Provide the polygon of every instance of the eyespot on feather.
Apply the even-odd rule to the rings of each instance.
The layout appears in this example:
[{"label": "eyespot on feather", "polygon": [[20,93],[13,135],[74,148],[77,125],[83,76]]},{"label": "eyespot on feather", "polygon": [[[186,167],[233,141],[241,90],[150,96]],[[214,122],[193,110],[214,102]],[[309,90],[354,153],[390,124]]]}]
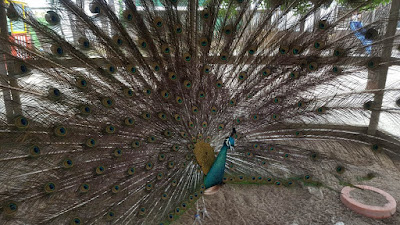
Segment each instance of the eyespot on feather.
[{"label": "eyespot on feather", "polygon": [[29,120],[26,117],[22,116],[18,116],[14,118],[14,125],[19,129],[24,129],[28,128],[30,123],[29,124]]},{"label": "eyespot on feather", "polygon": [[45,15],[45,19],[48,24],[52,26],[57,25],[60,23],[60,18],[58,14],[56,12],[52,11],[47,11],[47,13]]}]

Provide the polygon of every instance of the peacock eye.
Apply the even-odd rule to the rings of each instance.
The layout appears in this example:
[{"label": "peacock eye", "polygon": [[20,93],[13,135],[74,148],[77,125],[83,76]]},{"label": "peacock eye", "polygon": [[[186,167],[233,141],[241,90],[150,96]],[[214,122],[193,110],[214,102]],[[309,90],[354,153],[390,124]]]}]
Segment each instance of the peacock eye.
[{"label": "peacock eye", "polygon": [[115,215],[116,214],[112,211],[111,211],[107,213],[107,220],[110,221],[114,219]]},{"label": "peacock eye", "polygon": [[318,23],[318,28],[322,30],[326,29],[328,26],[327,21],[325,20],[320,20]]},{"label": "peacock eye", "polygon": [[146,170],[149,170],[153,168],[153,163],[149,162],[145,164],[147,165],[145,166]]},{"label": "peacock eye", "polygon": [[154,21],[153,22],[156,27],[159,28],[163,27],[163,21],[161,17],[155,17]]},{"label": "peacock eye", "polygon": [[181,206],[183,209],[186,209],[187,205],[187,203],[182,203]]},{"label": "peacock eye", "polygon": [[168,130],[165,130],[163,134],[167,137],[171,137],[172,136],[172,132]]},{"label": "peacock eye", "polygon": [[165,159],[165,154],[159,154],[158,158],[160,162],[161,161],[164,161]]},{"label": "peacock eye", "polygon": [[103,166],[100,166],[96,167],[96,174],[99,175],[103,174],[105,171],[105,167]]},{"label": "peacock eye", "polygon": [[81,220],[78,218],[74,218],[71,223],[72,224],[78,225],[81,224]]},{"label": "peacock eye", "polygon": [[20,70],[22,73],[26,73],[28,70],[26,66],[27,65],[22,65],[20,66]]},{"label": "peacock eye", "polygon": [[18,210],[18,207],[17,203],[13,202],[9,202],[5,204],[3,208],[6,214],[7,215],[11,215],[15,214]]},{"label": "peacock eye", "polygon": [[108,97],[104,97],[106,98],[102,98],[101,102],[104,107],[109,108],[113,107],[114,105],[114,100]]},{"label": "peacock eye", "polygon": [[142,114],[142,118],[146,120],[150,120],[151,118],[151,114],[148,112],[143,112]]},{"label": "peacock eye", "polygon": [[128,97],[132,97],[134,95],[134,91],[132,89],[128,88],[124,88],[123,91],[124,96]]},{"label": "peacock eye", "polygon": [[120,186],[118,185],[114,185],[112,188],[112,192],[116,194],[117,193],[119,192],[120,188]]},{"label": "peacock eye", "polygon": [[138,140],[132,142],[132,147],[135,148],[139,148],[141,146],[141,142]]},{"label": "peacock eye", "polygon": [[175,115],[174,117],[176,121],[181,121],[181,119],[182,119],[180,115],[176,114]]},{"label": "peacock eye", "polygon": [[65,159],[63,162],[64,169],[65,168],[69,169],[67,168],[72,168],[74,165],[73,161],[70,159]]},{"label": "peacock eye", "polygon": [[122,156],[122,150],[119,148],[118,148],[114,150],[113,154],[115,157],[119,157]]},{"label": "peacock eye", "polygon": [[82,185],[81,183],[80,190],[81,193],[85,193],[89,191],[90,189],[90,185],[86,183],[83,183]]},{"label": "peacock eye", "polygon": [[87,138],[85,145],[90,148],[95,147],[97,144],[96,140],[93,138],[89,138],[88,140]]},{"label": "peacock eye", "polygon": [[320,40],[316,40],[313,44],[313,47],[318,50],[322,49],[325,45],[325,43],[324,42]]},{"label": "peacock eye", "polygon": [[116,69],[115,68],[114,66],[110,66],[109,65],[108,70],[110,73],[114,73]]},{"label": "peacock eye", "polygon": [[133,175],[135,173],[135,169],[136,168],[132,167],[128,169],[128,173],[129,175]]},{"label": "peacock eye", "polygon": [[34,157],[39,156],[41,151],[40,152],[40,147],[36,145],[34,145],[29,148],[29,152],[30,156]]},{"label": "peacock eye", "polygon": [[168,194],[167,193],[163,193],[162,195],[162,199],[165,200],[168,198]]},{"label": "peacock eye", "polygon": [[49,182],[45,184],[44,188],[46,193],[51,193],[55,191],[56,191],[56,187],[55,183],[51,182]]},{"label": "peacock eye", "polygon": [[308,68],[310,71],[314,71],[318,69],[318,64],[316,62],[312,62],[308,64]]},{"label": "peacock eye", "polygon": [[192,108],[192,112],[195,113],[197,113],[199,111],[198,107],[194,106]]},{"label": "peacock eye", "polygon": [[59,100],[61,97],[61,91],[59,89],[55,88],[50,88],[49,91],[49,98],[53,100]]},{"label": "peacock eye", "polygon": [[311,152],[310,156],[311,160],[317,160],[318,157],[318,153],[314,152]]},{"label": "peacock eye", "polygon": [[238,77],[239,81],[244,81],[247,77],[247,76],[246,72],[243,72],[239,73]]},{"label": "peacock eye", "polygon": [[204,9],[201,15],[204,20],[206,20],[210,17],[210,13],[209,12],[207,9]]},{"label": "peacock eye", "polygon": [[147,42],[145,40],[141,39],[140,41],[139,39],[139,45],[142,49],[146,49],[147,47]]},{"label": "peacock eye", "polygon": [[279,51],[280,54],[283,55],[287,53],[288,53],[289,49],[289,47],[284,45],[282,46],[280,46]]},{"label": "peacock eye", "polygon": [[159,173],[158,173],[156,178],[157,180],[161,180],[164,176],[165,175],[161,172]]},{"label": "peacock eye", "polygon": [[194,123],[190,121],[188,124],[190,128],[194,128]]},{"label": "peacock eye", "polygon": [[21,129],[25,129],[29,127],[29,121],[26,117],[22,116],[18,116],[14,118],[14,124],[17,128]]},{"label": "peacock eye", "polygon": [[185,88],[189,89],[193,86],[192,85],[191,81],[187,80],[185,80],[184,83],[183,82]]},{"label": "peacock eye", "polygon": [[133,75],[136,74],[137,70],[137,67],[131,64],[126,67],[127,72]]},{"label": "peacock eye", "polygon": [[131,10],[126,9],[126,10],[123,11],[122,14],[125,20],[129,21],[130,23],[133,19],[133,14]]},{"label": "peacock eye", "polygon": [[62,47],[57,47],[56,50],[57,55],[62,56],[64,52]]},{"label": "peacock eye", "polygon": [[86,79],[82,78],[78,78],[76,81],[76,84],[78,88],[82,88],[83,89],[87,87],[88,85],[88,81],[87,83]]},{"label": "peacock eye", "polygon": [[56,126],[54,129],[54,134],[59,137],[65,137],[67,135],[68,131],[66,127],[62,126]]},{"label": "peacock eye", "polygon": [[145,88],[143,91],[145,95],[150,96],[152,94],[152,90],[149,88]]},{"label": "peacock eye", "polygon": [[214,114],[218,113],[217,112],[217,108],[216,107],[212,107],[211,109],[211,113]]},{"label": "peacock eye", "polygon": [[170,72],[169,75],[169,79],[173,81],[175,81],[177,79],[177,75],[173,72]]},{"label": "peacock eye", "polygon": [[344,173],[345,169],[344,167],[339,165],[339,166],[336,167],[336,172],[340,174]]},{"label": "peacock eye", "polygon": [[125,118],[124,120],[124,124],[127,126],[133,126],[135,121],[134,120],[134,119],[127,117],[129,118]]},{"label": "peacock eye", "polygon": [[162,92],[161,90],[161,96],[165,99],[169,99],[170,98],[170,94],[167,90],[163,90]]},{"label": "peacock eye", "polygon": [[208,42],[207,38],[201,38],[200,41],[200,46],[204,47],[208,46],[209,42]]},{"label": "peacock eye", "polygon": [[60,18],[58,14],[56,12],[52,11],[48,11],[45,15],[45,19],[50,25],[55,26],[53,25],[58,25],[60,22]]}]

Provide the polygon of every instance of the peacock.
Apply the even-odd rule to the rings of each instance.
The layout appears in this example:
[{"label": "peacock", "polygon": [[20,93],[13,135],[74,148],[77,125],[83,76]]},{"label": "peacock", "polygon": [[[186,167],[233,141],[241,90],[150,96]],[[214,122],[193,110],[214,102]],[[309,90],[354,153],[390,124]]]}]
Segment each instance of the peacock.
[{"label": "peacock", "polygon": [[[376,1],[368,0],[331,1],[319,0],[133,0],[112,1],[56,0],[41,19],[16,1],[1,1],[0,14],[1,28],[0,107],[0,221],[5,224],[171,224],[189,209],[195,206],[208,188],[227,183],[270,185],[285,188],[317,187],[336,191],[338,186],[353,185],[349,171],[357,171],[351,160],[364,164],[387,155],[399,157],[400,138],[378,130],[379,117],[387,119],[394,128],[400,127],[400,82],[385,82],[389,66],[398,65],[400,39],[396,31],[399,14],[399,1],[377,6]],[[343,151],[348,151],[355,145],[365,146],[368,151],[351,159],[342,156]],[[27,30],[29,39],[21,39],[7,28],[6,21]],[[372,169],[358,171],[364,181],[381,175]]]}]

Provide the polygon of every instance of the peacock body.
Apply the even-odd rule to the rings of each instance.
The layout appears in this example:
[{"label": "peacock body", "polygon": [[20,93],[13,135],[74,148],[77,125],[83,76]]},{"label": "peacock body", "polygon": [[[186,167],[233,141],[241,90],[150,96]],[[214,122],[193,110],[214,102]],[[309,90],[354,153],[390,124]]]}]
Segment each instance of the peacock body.
[{"label": "peacock body", "polygon": [[[117,5],[112,1],[58,0],[45,15],[45,20],[40,20],[13,2],[3,3],[0,21],[6,18],[25,24],[37,37],[37,44],[16,41],[5,32],[1,33],[2,50],[7,68],[0,76],[4,107],[0,113],[0,201],[2,209],[0,220],[7,224],[166,224],[175,220],[201,197],[205,189],[224,182],[255,183],[298,188],[303,186],[330,187],[324,184],[324,179],[336,179],[341,185],[349,185],[343,176],[350,161],[339,156],[349,142],[369,146],[372,156],[388,152],[398,156],[399,142],[393,137],[377,135],[376,128],[371,130],[355,127],[368,125],[369,119],[385,115],[396,126],[400,125],[399,82],[387,85],[379,76],[399,61],[394,58],[399,51],[392,49],[399,41],[392,21],[397,21],[399,10],[394,10],[397,3],[376,10],[374,21],[368,13],[363,24],[353,24],[350,30],[339,30],[339,26],[372,1],[353,1],[352,8],[339,17],[330,1],[316,0],[301,14],[292,13],[304,1],[252,1],[198,0],[122,1]],[[334,153],[319,152],[320,147],[334,146],[328,141],[337,141]],[[364,174],[368,180],[377,175],[371,171]],[[307,22],[312,15],[315,22]],[[358,161],[367,156],[360,155]]]}]

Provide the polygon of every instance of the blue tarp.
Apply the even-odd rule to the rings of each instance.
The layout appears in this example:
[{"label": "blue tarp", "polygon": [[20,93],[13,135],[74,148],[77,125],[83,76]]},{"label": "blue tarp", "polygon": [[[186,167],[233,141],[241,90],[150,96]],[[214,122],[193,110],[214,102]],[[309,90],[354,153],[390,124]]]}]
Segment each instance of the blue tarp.
[{"label": "blue tarp", "polygon": [[362,22],[356,21],[351,21],[350,24],[350,29],[354,31],[355,31],[355,36],[361,41],[364,46],[368,46],[366,48],[366,52],[369,54],[371,54],[371,50],[372,48],[371,43],[372,45],[372,40],[370,40],[365,37],[366,33],[366,30],[363,26]]}]

